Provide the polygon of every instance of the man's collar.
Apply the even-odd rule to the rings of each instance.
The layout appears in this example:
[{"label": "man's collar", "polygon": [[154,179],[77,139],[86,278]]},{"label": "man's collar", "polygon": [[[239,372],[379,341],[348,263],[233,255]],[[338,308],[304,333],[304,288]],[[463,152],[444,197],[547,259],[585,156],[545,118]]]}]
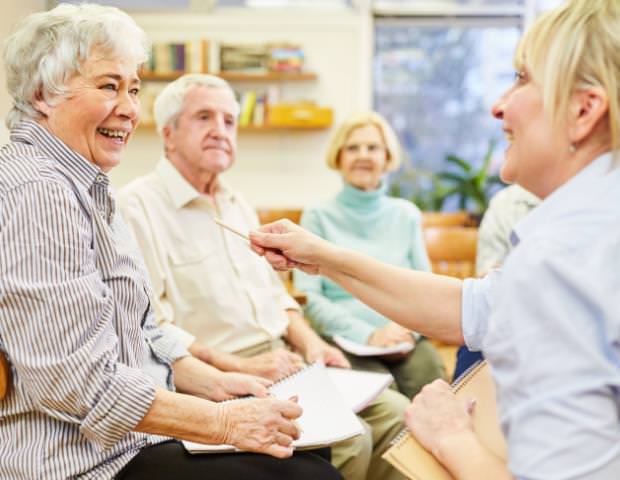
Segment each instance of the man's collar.
[{"label": "man's collar", "polygon": [[594,199],[598,184],[597,180],[602,178],[613,170],[613,154],[609,152],[598,157],[568,181],[557,189],[520,221],[516,224],[510,236],[511,245],[515,246],[522,240],[550,223],[557,218]]},{"label": "man's collar", "polygon": [[[193,201],[202,197],[202,195],[178,170],[166,157],[162,157],[156,167],[156,172],[167,191],[175,207],[179,209],[184,207]],[[232,197],[232,193],[224,183],[218,177],[215,195],[224,195]]]}]

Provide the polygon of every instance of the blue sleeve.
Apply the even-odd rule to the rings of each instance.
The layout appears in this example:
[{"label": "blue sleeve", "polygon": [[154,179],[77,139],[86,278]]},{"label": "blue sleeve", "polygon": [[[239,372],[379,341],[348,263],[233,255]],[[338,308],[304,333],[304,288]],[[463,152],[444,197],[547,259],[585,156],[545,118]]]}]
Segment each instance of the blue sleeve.
[{"label": "blue sleeve", "polygon": [[[294,287],[307,295],[307,302],[304,308],[304,313],[312,323],[314,328],[322,335],[328,337],[340,335],[348,339],[362,344],[366,344],[370,335],[374,332],[375,328],[351,315],[349,311],[341,306],[336,304],[324,295],[322,287],[323,278],[317,275],[312,276],[299,271],[294,271]],[[324,238],[324,236],[316,210],[309,210],[304,212],[300,223],[302,227]]]}]

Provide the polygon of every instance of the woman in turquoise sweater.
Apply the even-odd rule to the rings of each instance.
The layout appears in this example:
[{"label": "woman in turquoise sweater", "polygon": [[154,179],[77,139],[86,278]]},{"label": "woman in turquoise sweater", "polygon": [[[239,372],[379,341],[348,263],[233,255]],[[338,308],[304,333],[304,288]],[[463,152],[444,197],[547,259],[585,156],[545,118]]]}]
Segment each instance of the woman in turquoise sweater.
[{"label": "woman in turquoise sweater", "polygon": [[[331,242],[352,248],[386,262],[407,268],[429,271],[430,267],[421,231],[421,214],[418,208],[408,201],[387,196],[387,186],[383,178],[386,172],[398,168],[400,162],[399,147],[395,134],[383,117],[373,111],[352,116],[339,127],[331,141],[327,156],[327,165],[341,173],[344,185],[343,189],[334,199],[304,211],[301,221],[302,226]],[[391,372],[400,391],[409,397],[413,396],[428,382],[445,376],[443,365],[434,347],[425,339],[389,320],[353,297],[338,285],[324,277],[307,275],[297,270],[294,274],[295,287],[307,295],[305,314],[321,334],[329,338],[337,335],[357,343],[375,346],[390,346],[404,341],[416,346],[411,352],[383,357],[360,357],[348,355],[353,366],[360,369]]]}]

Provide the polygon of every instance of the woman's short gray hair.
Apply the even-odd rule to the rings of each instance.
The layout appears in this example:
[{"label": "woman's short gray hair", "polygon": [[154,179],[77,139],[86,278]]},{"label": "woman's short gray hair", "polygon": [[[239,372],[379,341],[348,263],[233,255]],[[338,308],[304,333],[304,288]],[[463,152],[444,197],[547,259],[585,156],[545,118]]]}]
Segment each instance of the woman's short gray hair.
[{"label": "woman's short gray hair", "polygon": [[66,94],[66,82],[75,74],[80,72],[81,66],[96,47],[103,55],[135,61],[136,67],[148,59],[149,43],[144,32],[129,15],[116,8],[90,4],[62,4],[49,11],[41,12],[30,15],[23,20],[5,43],[4,58],[8,91],[13,99],[13,106],[6,117],[6,124],[9,129],[13,128],[21,121],[27,119],[36,120],[42,116],[32,104],[38,96],[49,102],[53,96]]},{"label": "woman's short gray hair", "polygon": [[[229,90],[235,99],[234,91],[226,81],[219,77],[207,74],[186,74],[167,85],[158,95],[154,103],[154,118],[157,131],[161,134],[164,127],[175,122],[181,112],[185,97],[190,88],[194,86],[202,86],[212,88],[223,88]],[[235,115],[239,115],[240,105],[235,101]]]}]

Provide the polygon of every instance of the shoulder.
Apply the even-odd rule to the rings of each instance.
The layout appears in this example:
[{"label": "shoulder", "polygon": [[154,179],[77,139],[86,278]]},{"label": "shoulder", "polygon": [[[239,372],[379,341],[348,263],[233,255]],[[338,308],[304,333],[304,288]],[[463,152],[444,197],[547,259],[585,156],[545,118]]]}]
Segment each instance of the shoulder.
[{"label": "shoulder", "polygon": [[47,197],[53,193],[56,198],[62,198],[64,202],[77,202],[70,180],[58,170],[55,160],[44,155],[35,147],[31,145],[13,143],[5,146],[0,150],[0,199],[7,201],[9,197],[16,201],[21,198],[30,197],[34,200],[40,197],[42,209],[54,207],[55,202],[46,201]]},{"label": "shoulder", "polygon": [[152,202],[159,203],[165,200],[165,190],[159,183],[156,178],[154,172],[138,177],[119,189],[116,194],[116,199],[121,209],[133,208],[139,205],[147,204]]}]

